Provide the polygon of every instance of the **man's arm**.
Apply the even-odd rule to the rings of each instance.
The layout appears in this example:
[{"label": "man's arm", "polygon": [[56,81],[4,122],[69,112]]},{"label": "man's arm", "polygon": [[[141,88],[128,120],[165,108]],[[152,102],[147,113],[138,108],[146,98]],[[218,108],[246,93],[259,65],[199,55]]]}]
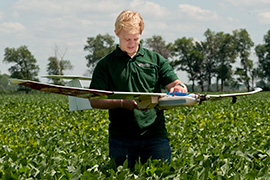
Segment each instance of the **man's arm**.
[{"label": "man's arm", "polygon": [[187,93],[188,91],[186,86],[178,79],[174,81],[165,86],[166,89],[170,92],[178,92]]},{"label": "man's arm", "polygon": [[129,110],[138,109],[137,103],[133,100],[115,99],[90,99],[90,103],[93,108],[102,109],[109,109],[120,108],[124,108]]},{"label": "man's arm", "polygon": [[[132,100],[116,99],[90,99],[91,106],[94,108],[101,109],[109,109],[120,108],[124,108],[129,110],[138,109],[138,105],[137,105],[136,101]],[[176,80],[165,86],[165,88],[170,92],[181,92],[185,93],[188,92],[188,91],[185,85],[179,80]]]}]

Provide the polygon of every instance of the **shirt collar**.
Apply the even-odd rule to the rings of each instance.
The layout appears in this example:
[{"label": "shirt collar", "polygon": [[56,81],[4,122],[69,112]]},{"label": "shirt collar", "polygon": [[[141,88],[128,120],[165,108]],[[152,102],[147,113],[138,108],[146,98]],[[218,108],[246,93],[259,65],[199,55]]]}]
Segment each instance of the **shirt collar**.
[{"label": "shirt collar", "polygon": [[[115,50],[116,56],[119,56],[126,55],[126,53],[122,51],[119,47],[119,44],[117,44],[116,47],[116,52]],[[140,56],[143,56],[145,52],[144,49],[144,47],[143,49],[141,43],[139,46],[139,50],[138,51],[134,57],[142,55]]]}]

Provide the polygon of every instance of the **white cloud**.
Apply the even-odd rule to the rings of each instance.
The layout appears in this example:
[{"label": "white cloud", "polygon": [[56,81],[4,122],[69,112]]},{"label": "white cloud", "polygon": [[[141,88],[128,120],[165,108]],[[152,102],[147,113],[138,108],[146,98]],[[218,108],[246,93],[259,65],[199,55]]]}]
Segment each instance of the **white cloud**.
[{"label": "white cloud", "polygon": [[20,14],[16,11],[14,11],[11,13],[12,17],[17,18],[21,17],[20,16]]},{"label": "white cloud", "polygon": [[22,32],[26,30],[26,29],[21,23],[17,22],[6,22],[1,24],[0,25],[0,32],[3,33],[9,33],[7,34]]},{"label": "white cloud", "polygon": [[259,15],[259,21],[264,24],[268,24],[266,25],[270,24],[270,12],[261,12],[263,13],[259,13],[258,17]]},{"label": "white cloud", "polygon": [[231,22],[234,22],[235,20],[235,19],[231,17],[227,17],[227,20]]},{"label": "white cloud", "polygon": [[[39,12],[41,13],[44,12],[50,13],[54,11],[60,11],[61,9],[57,2],[53,2],[48,0],[41,1],[33,0],[20,0],[15,3],[14,8],[18,10],[29,10]],[[64,9],[65,9],[63,5],[62,11],[62,13]],[[60,2],[59,0],[58,2]]]},{"label": "white cloud", "polygon": [[123,0],[113,0],[115,1],[107,0],[80,0],[72,1],[60,0],[56,1],[52,0],[42,0],[44,1],[36,0],[18,0],[14,6],[15,9],[22,10],[29,10],[40,13],[48,15],[64,14],[68,14],[73,13],[71,14],[81,13],[87,11],[89,11],[89,13],[98,12],[110,12],[113,10],[121,8],[125,1]]},{"label": "white cloud", "polygon": [[155,21],[157,22],[153,22],[149,23],[149,28],[152,29],[156,29],[165,30],[170,27],[164,22],[160,21]]},{"label": "white cloud", "polygon": [[268,0],[226,0],[226,2],[235,6],[241,6],[239,7],[246,6],[259,6],[267,4],[270,4],[270,1]]},{"label": "white cloud", "polygon": [[36,22],[38,26],[36,27],[39,28],[43,28],[49,31],[58,30],[62,30],[66,29],[67,30],[73,28],[75,28],[74,23],[73,25],[74,20],[73,18],[62,16],[58,16],[60,17],[50,18],[43,18]]},{"label": "white cloud", "polygon": [[[28,19],[22,19],[22,24],[28,24],[34,28],[32,28],[33,32],[39,33],[50,38],[66,38],[72,36],[79,36],[79,34],[93,34],[95,35],[99,33],[113,33],[114,21],[119,12],[123,10],[123,6],[128,7],[129,4],[124,0],[113,0],[115,1],[107,0],[82,0],[72,1],[60,0],[56,1],[52,0],[46,0],[42,1],[38,0],[18,0],[13,7],[13,10],[23,16],[28,16]],[[30,24],[29,22],[34,22]]]},{"label": "white cloud", "polygon": [[0,19],[1,21],[4,17],[4,15],[1,11],[0,13]]},{"label": "white cloud", "polygon": [[218,17],[217,13],[212,11],[203,9],[197,6],[195,6],[187,4],[179,4],[178,6],[180,11],[180,15],[183,17],[187,17],[196,20],[210,20],[217,19]]},{"label": "white cloud", "polygon": [[156,3],[152,0],[134,0],[128,5],[129,9],[136,11],[140,13],[144,21],[145,25],[145,29],[143,33],[143,37],[141,38],[146,38],[150,37],[154,35],[163,35],[163,36],[170,30],[171,26],[169,25],[172,18],[174,18],[171,12],[166,8]]},{"label": "white cloud", "polygon": [[[233,0],[207,1],[192,1],[192,6],[189,1],[185,1],[186,4],[179,4],[184,1],[175,0],[169,1],[160,0],[158,1],[153,0],[54,0],[13,0],[5,6],[0,6],[0,35],[2,42],[0,46],[2,50],[6,47],[17,47],[21,45],[26,44],[37,59],[42,71],[40,74],[45,74],[47,61],[50,54],[55,43],[61,47],[68,47],[68,52],[66,58],[70,60],[75,67],[71,74],[81,74],[86,68],[86,61],[84,57],[88,52],[82,51],[88,37],[93,37],[99,34],[108,33],[113,36],[114,22],[117,16],[122,10],[131,9],[139,12],[142,16],[145,22],[145,30],[142,38],[147,38],[155,35],[160,35],[168,42],[172,42],[178,38],[185,37],[192,37],[199,40],[204,40],[203,34],[207,28],[218,32],[221,31],[230,32],[235,29],[240,28],[246,28],[254,37],[254,34],[261,39],[263,35],[269,28],[269,6],[270,0]],[[5,68],[0,64],[2,74]],[[261,25],[260,29],[257,25]],[[116,42],[119,40],[115,38]]]},{"label": "white cloud", "polygon": [[149,17],[156,18],[160,18],[160,17],[164,18],[165,17],[169,14],[167,9],[161,6],[160,5],[150,1],[138,0],[134,0],[134,1],[130,3],[130,8],[133,10],[138,11],[143,17],[143,15]]}]

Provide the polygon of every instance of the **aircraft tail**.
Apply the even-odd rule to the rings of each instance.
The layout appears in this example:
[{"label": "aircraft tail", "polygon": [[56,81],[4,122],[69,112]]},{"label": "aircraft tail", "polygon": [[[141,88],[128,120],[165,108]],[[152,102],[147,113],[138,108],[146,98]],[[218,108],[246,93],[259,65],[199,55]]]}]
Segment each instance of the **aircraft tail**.
[{"label": "aircraft tail", "polygon": [[[91,106],[89,99],[81,98],[70,96],[68,96],[69,104],[69,110],[72,111],[82,110],[93,109]],[[77,79],[73,79],[66,84],[69,86],[74,87],[78,87],[82,88],[83,86],[82,87],[82,83],[79,79],[75,78]]]}]

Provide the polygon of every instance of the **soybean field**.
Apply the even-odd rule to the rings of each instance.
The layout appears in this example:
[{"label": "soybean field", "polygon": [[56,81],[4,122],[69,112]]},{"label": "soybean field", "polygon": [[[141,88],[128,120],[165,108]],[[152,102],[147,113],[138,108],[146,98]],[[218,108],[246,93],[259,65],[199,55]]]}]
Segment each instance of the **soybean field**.
[{"label": "soybean field", "polygon": [[172,152],[172,162],[168,164],[157,160],[150,160],[145,164],[137,163],[134,170],[127,169],[127,162],[122,166],[116,167],[111,163],[108,153],[108,127],[109,123],[107,110],[68,111],[68,96],[41,93],[35,94],[0,95],[0,179],[133,179],[206,179],[270,179],[270,92],[262,92],[249,96],[239,97],[236,103],[232,104],[230,98],[219,101],[209,101],[195,106],[175,108],[165,111],[166,121]]}]

